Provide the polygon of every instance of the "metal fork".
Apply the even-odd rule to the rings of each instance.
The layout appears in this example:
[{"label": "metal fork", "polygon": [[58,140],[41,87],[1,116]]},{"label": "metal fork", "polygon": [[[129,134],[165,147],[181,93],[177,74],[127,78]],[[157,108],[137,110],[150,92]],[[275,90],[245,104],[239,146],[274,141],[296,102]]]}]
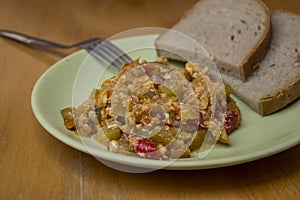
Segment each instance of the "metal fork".
[{"label": "metal fork", "polygon": [[46,40],[13,31],[0,29],[0,36],[8,38],[34,47],[38,47],[46,49],[62,49],[62,50],[66,49],[77,48],[84,49],[100,60],[105,64],[113,67],[118,70],[119,70],[122,64],[134,61],[124,52],[115,45],[109,41],[99,37],[89,39],[70,45],[66,45]]}]

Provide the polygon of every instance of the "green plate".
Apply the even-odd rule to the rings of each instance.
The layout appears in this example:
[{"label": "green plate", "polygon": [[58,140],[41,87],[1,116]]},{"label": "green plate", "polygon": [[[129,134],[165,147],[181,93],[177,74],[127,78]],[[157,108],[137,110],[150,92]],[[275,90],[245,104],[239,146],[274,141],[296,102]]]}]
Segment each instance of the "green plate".
[{"label": "green plate", "polygon": [[[49,133],[62,142],[80,151],[91,154],[107,161],[135,167],[152,168],[162,168],[176,170],[188,170],[195,169],[216,168],[248,162],[272,155],[290,148],[300,143],[300,125],[299,121],[300,105],[300,100],[294,103],[285,109],[270,116],[262,117],[250,109],[247,105],[235,98],[241,110],[242,118],[242,122],[240,128],[230,135],[231,141],[229,145],[216,144],[214,148],[209,155],[202,159],[198,159],[195,155],[187,159],[180,159],[170,163],[164,161],[150,160],[109,152],[101,145],[90,139],[80,138],[65,128],[60,113],[61,109],[72,105],[72,99],[74,84],[78,84],[78,79],[85,77],[77,77],[78,71],[82,70],[80,65],[84,62],[91,66],[91,73],[87,72],[92,78],[91,79],[99,78],[101,73],[103,78],[108,77],[118,72],[111,70],[104,70],[101,63],[87,54],[85,50],[81,50],[63,59],[48,69],[39,79],[33,89],[31,100],[33,112],[40,123]],[[154,48],[154,41],[158,35],[144,35],[119,39],[112,41],[127,53],[129,49],[135,49],[134,45],[145,46],[146,48],[130,52],[130,56],[133,58],[141,57],[141,59],[156,60],[156,52]],[[87,78],[84,82],[85,87],[81,88],[82,91],[75,106],[86,99],[92,88],[96,87],[95,82]],[[87,148],[83,145],[83,141],[92,143],[92,148]],[[100,73],[93,73],[97,69]]]}]

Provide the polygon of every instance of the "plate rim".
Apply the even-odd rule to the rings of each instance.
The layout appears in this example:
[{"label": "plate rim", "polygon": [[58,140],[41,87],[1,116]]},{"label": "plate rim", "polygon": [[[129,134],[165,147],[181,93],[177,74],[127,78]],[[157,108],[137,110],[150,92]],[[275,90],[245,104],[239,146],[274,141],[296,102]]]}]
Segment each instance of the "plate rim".
[{"label": "plate rim", "polygon": [[[267,157],[281,152],[291,148],[300,144],[300,136],[298,137],[294,137],[278,145],[255,151],[245,155],[238,155],[231,157],[212,159],[208,160],[202,159],[190,159],[189,161],[184,159],[180,159],[165,167],[162,169],[175,170],[194,170],[216,168],[235,165],[245,163]],[[79,50],[61,59],[57,62],[50,66],[38,79],[34,85],[31,95],[31,106],[35,117],[42,127],[51,135],[60,141],[69,146],[80,151],[91,155],[91,153],[86,149],[82,143],[79,138],[76,138],[76,140],[72,140],[63,133],[57,134],[52,133],[55,131],[50,123],[46,120],[44,118],[37,105],[37,97],[39,89],[44,80],[51,72],[57,68],[61,67],[61,64],[68,60],[76,58],[88,53],[84,50]],[[149,163],[149,160],[141,158],[137,158],[143,162],[137,164],[134,159],[124,160],[119,164],[149,168],[157,167],[157,165],[152,165],[156,163],[156,161],[150,160],[153,164]],[[118,160],[109,158],[109,155],[115,155],[112,157],[123,158],[128,158],[128,156],[120,154],[116,155],[115,153],[109,152],[107,151],[108,154],[102,159],[108,160],[114,162],[118,162]],[[143,35],[142,37],[153,37],[158,34],[150,34],[148,35]],[[125,40],[129,38],[120,38],[119,40]],[[79,137],[70,132],[73,136],[72,137]],[[73,142],[79,139],[79,143],[75,143]],[[141,36],[133,36],[135,37],[139,37]]]}]

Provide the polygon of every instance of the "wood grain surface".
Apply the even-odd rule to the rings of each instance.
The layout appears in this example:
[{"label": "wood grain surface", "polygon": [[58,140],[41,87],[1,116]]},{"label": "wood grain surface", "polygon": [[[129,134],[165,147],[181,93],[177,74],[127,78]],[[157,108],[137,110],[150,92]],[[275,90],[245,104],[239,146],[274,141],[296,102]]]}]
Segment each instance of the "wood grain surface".
[{"label": "wood grain surface", "polygon": [[[300,145],[273,156],[248,163],[234,166],[216,169],[189,171],[169,171],[163,170],[142,174],[130,174],[114,170],[102,164],[92,157],[69,147],[48,134],[37,121],[32,112],[30,102],[31,91],[36,81],[47,68],[62,58],[63,54],[52,54],[27,47],[0,37],[0,142],[0,200],[16,199],[69,199],[80,200],[84,199],[119,200],[152,199],[266,199],[300,199]],[[96,36],[109,37],[122,31],[138,27],[171,27],[197,0],[110,0],[66,0],[60,1],[38,0],[0,0],[0,29],[9,29],[68,44]],[[278,9],[289,10],[300,14],[300,0],[264,0],[270,9]]]}]

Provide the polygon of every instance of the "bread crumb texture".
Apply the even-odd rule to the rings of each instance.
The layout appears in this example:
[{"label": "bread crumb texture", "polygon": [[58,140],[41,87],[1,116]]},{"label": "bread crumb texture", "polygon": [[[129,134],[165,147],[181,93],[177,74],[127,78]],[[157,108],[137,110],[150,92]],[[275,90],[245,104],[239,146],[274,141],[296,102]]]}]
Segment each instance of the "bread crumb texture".
[{"label": "bread crumb texture", "polygon": [[[264,45],[263,40],[269,40],[270,19],[269,11],[262,2],[255,0],[201,0],[192,9],[187,12],[185,17],[182,19],[174,26],[172,28],[189,36],[202,45],[215,60],[220,70],[221,71],[241,79],[245,79],[250,75],[246,75],[243,68],[247,65],[247,73],[251,74],[254,69],[247,64],[253,65],[262,60],[264,56],[261,56],[265,52],[260,52],[260,57],[255,55],[257,48]],[[178,48],[182,45],[174,35],[166,33],[157,41],[158,47],[169,46],[170,50]],[[248,63],[251,59],[254,63]]]},{"label": "bread crumb texture", "polygon": [[223,75],[224,80],[231,85],[235,94],[251,106],[254,110],[263,115],[270,114],[282,108],[296,99],[300,97],[300,67],[299,63],[300,35],[300,16],[290,13],[277,11],[271,14],[272,34],[273,34],[271,46],[265,58],[261,63],[259,69],[244,83],[229,76]]}]

